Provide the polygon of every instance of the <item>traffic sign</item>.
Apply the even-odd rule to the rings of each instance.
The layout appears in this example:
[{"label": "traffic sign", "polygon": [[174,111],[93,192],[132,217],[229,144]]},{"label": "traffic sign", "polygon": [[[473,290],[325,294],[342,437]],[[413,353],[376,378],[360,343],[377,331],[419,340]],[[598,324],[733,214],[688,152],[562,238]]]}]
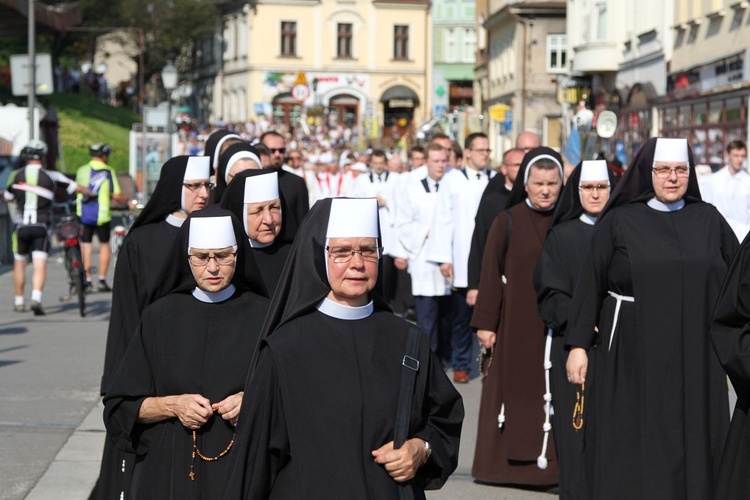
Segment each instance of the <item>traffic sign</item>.
[{"label": "traffic sign", "polygon": [[[10,56],[12,95],[17,96],[28,95],[29,89],[29,60],[28,56],[24,54]],[[35,82],[36,84],[35,95],[45,95],[52,94],[54,90],[51,59],[50,54],[44,54],[40,53],[36,55]]]},{"label": "traffic sign", "polygon": [[291,93],[292,97],[297,101],[302,103],[306,101],[310,97],[310,92],[309,88],[307,84],[295,84],[292,88]]},{"label": "traffic sign", "polygon": [[298,71],[296,78],[294,82],[294,85],[307,85],[308,81],[305,72],[301,71],[299,73]]}]

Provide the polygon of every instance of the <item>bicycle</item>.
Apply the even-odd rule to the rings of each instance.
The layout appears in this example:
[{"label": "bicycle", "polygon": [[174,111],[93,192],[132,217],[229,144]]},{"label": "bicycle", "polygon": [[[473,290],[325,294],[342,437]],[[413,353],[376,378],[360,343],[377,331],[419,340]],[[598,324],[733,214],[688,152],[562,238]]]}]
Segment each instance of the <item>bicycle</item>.
[{"label": "bicycle", "polygon": [[122,215],[122,223],[113,227],[110,243],[111,258],[112,264],[111,268],[115,270],[120,251],[124,242],[125,237],[135,221],[135,217],[131,212],[126,210]]},{"label": "bicycle", "polygon": [[79,311],[81,317],[85,317],[85,272],[81,254],[79,239],[80,229],[80,223],[77,216],[70,214],[67,202],[65,208],[66,215],[55,225],[54,230],[55,235],[59,242],[63,243],[65,257],[64,260],[69,288],[68,295],[59,298],[61,302],[67,302],[71,300],[72,295],[76,295],[78,299]]}]

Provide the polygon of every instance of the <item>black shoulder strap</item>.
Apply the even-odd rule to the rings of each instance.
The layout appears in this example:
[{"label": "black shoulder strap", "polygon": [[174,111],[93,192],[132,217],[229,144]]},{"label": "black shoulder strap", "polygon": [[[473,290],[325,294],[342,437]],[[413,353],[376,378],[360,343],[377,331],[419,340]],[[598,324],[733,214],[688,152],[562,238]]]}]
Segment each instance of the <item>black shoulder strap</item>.
[{"label": "black shoulder strap", "polygon": [[[399,449],[407,439],[409,431],[412,403],[417,373],[420,367],[419,356],[420,337],[424,334],[417,326],[410,324],[407,338],[405,354],[402,361],[402,373],[394,433],[394,449]],[[409,481],[399,487],[399,500],[414,500],[414,495]]]},{"label": "black shoulder strap", "polygon": [[501,276],[505,279],[505,263],[508,251],[511,232],[513,220],[511,211],[509,210],[506,211],[507,218],[506,235],[503,247],[503,251],[500,266]]},{"label": "black shoulder strap", "polygon": [[421,182],[424,188],[427,193],[430,193],[430,191],[428,183],[426,178],[422,178]]},{"label": "black shoulder strap", "polygon": [[410,325],[407,340],[405,354],[402,361],[402,373],[394,434],[394,448],[397,449],[401,447],[408,437],[410,417],[410,413],[416,377],[419,369],[419,362],[418,360],[421,331],[416,325]]}]

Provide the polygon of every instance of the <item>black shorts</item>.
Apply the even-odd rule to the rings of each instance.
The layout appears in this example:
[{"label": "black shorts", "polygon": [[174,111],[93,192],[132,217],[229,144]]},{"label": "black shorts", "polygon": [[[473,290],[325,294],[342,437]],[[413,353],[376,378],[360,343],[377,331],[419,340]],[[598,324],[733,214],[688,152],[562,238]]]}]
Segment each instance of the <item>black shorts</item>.
[{"label": "black shorts", "polygon": [[30,254],[35,258],[46,258],[49,250],[49,237],[47,227],[43,225],[32,225],[28,226],[18,226],[13,235],[13,251],[15,260],[27,260]]},{"label": "black shorts", "polygon": [[82,224],[81,242],[87,243],[91,243],[93,238],[94,233],[96,234],[99,242],[102,243],[108,243],[110,239],[111,227],[111,223],[109,222],[99,226],[94,226]]}]

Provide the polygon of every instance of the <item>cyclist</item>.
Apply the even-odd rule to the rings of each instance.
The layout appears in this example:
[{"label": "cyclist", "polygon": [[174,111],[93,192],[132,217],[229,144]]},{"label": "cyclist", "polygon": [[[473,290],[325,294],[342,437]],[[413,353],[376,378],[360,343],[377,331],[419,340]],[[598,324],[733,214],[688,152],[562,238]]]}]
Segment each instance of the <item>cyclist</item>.
[{"label": "cyclist", "polygon": [[9,177],[6,190],[3,196],[5,200],[15,205],[14,218],[16,225],[13,235],[14,269],[13,275],[15,292],[14,312],[22,312],[26,310],[24,301],[25,270],[30,254],[33,262],[31,308],[35,315],[45,315],[42,305],[42,293],[46,279],[46,268],[49,245],[49,228],[51,221],[52,204],[56,187],[65,186],[68,194],[90,192],[85,188],[80,186],[59,172],[45,169],[42,162],[47,152],[47,144],[38,140],[31,140],[21,151],[20,155],[23,166],[13,171]]},{"label": "cyclist", "polygon": [[110,258],[110,249],[109,245],[111,216],[110,209],[110,203],[112,199],[119,203],[124,203],[124,199],[114,170],[106,164],[112,149],[104,142],[91,145],[89,149],[91,161],[78,169],[76,177],[76,184],[87,186],[93,194],[92,196],[79,195],[77,202],[77,214],[81,220],[82,227],[81,246],[82,257],[86,275],[86,287],[89,291],[92,287],[92,280],[91,271],[93,248],[92,241],[95,233],[99,242],[98,273],[99,271],[97,290],[107,292],[112,290],[106,282],[106,276]]}]

